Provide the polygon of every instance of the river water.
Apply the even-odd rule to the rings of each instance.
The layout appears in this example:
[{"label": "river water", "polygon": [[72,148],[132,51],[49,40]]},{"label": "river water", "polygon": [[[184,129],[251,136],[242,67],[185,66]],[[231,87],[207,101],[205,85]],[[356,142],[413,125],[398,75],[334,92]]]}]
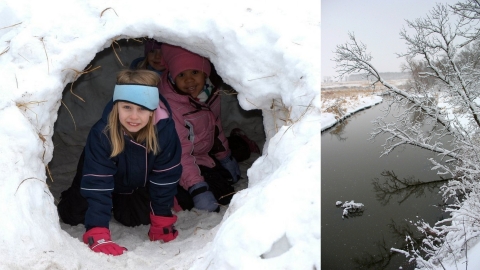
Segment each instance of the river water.
[{"label": "river water", "polygon": [[[408,192],[404,191],[397,194],[392,190],[381,192],[375,189],[374,183],[380,183],[379,187],[384,187],[394,179],[414,178],[424,182],[440,179],[436,172],[430,169],[431,165],[427,158],[434,156],[431,152],[409,146],[397,149],[393,153],[380,158],[384,138],[378,138],[375,143],[367,140],[373,127],[371,121],[381,114],[380,108],[385,105],[381,104],[355,114],[344,122],[322,133],[321,140],[321,225],[321,253],[322,269],[328,270],[347,269],[414,269],[413,265],[408,263],[404,255],[388,252],[392,247],[401,249],[405,243],[405,230],[409,229],[417,233],[416,229],[408,224],[422,219],[431,224],[443,218],[444,214],[439,206],[442,201],[438,186],[427,186]],[[342,218],[342,208],[335,205],[337,201],[353,201],[365,205],[363,213],[353,217]]]}]

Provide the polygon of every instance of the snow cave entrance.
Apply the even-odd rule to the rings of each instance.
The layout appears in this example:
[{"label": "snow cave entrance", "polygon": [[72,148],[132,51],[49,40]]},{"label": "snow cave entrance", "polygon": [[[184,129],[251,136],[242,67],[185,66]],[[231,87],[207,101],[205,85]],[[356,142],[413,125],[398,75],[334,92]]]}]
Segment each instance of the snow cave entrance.
[{"label": "snow cave entrance", "polygon": [[[77,164],[91,126],[101,117],[104,107],[113,95],[113,89],[118,71],[128,68],[131,62],[144,54],[144,38],[137,39],[124,39],[115,41],[111,46],[97,53],[95,57],[83,71],[76,71],[76,80],[72,83],[67,84],[62,94],[62,104],[59,109],[57,119],[55,123],[53,136],[54,150],[52,160],[49,164],[49,174],[46,178],[52,178],[53,182],[50,182],[50,189],[54,197],[55,205],[59,202],[61,192],[67,189],[71,184],[76,172]],[[241,108],[235,94],[222,94],[222,124],[227,137],[233,128],[241,128],[249,138],[255,141],[261,150],[265,142],[265,137],[262,114],[261,110],[246,111]],[[243,179],[234,185],[235,192],[248,187],[247,170],[260,155],[253,152],[249,159],[239,163]],[[65,224],[60,220],[62,228],[74,235],[69,229],[70,225]],[[225,89],[231,86],[224,84]]]}]

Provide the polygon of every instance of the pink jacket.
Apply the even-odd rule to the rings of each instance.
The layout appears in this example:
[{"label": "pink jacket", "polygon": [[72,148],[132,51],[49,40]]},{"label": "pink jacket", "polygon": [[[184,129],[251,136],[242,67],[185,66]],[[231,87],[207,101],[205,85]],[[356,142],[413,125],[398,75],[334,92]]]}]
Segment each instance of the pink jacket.
[{"label": "pink jacket", "polygon": [[181,143],[182,151],[181,163],[183,167],[183,170],[180,181],[180,185],[186,189],[204,180],[200,172],[198,165],[202,165],[211,168],[215,166],[215,162],[209,155],[209,153],[213,154],[217,160],[227,157],[230,153],[228,142],[223,132],[220,115],[221,109],[220,95],[215,90],[210,97],[205,103],[196,100],[189,95],[180,94],[176,92],[167,77],[167,72],[165,72],[158,86],[160,92],[167,100],[171,108],[176,129]]}]

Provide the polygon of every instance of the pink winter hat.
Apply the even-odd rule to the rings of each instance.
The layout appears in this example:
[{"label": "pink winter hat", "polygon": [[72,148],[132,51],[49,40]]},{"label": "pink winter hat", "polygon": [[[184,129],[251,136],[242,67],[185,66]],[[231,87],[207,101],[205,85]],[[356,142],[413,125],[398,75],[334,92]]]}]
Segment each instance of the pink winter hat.
[{"label": "pink winter hat", "polygon": [[197,54],[191,52],[180,47],[167,44],[163,43],[161,46],[163,57],[166,67],[173,79],[175,79],[178,74],[186,70],[197,70],[202,71],[208,76],[210,75],[211,69],[210,63],[208,59]]}]

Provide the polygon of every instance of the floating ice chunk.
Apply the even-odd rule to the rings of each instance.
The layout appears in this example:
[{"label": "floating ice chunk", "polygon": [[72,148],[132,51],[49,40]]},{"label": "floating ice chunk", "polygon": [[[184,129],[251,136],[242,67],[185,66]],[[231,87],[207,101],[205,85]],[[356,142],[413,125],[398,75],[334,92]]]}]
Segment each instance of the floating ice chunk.
[{"label": "floating ice chunk", "polygon": [[364,210],[364,204],[360,203],[355,203],[353,200],[349,202],[348,201],[344,202],[341,207],[344,208],[342,215],[342,218],[352,216],[362,215]]}]

